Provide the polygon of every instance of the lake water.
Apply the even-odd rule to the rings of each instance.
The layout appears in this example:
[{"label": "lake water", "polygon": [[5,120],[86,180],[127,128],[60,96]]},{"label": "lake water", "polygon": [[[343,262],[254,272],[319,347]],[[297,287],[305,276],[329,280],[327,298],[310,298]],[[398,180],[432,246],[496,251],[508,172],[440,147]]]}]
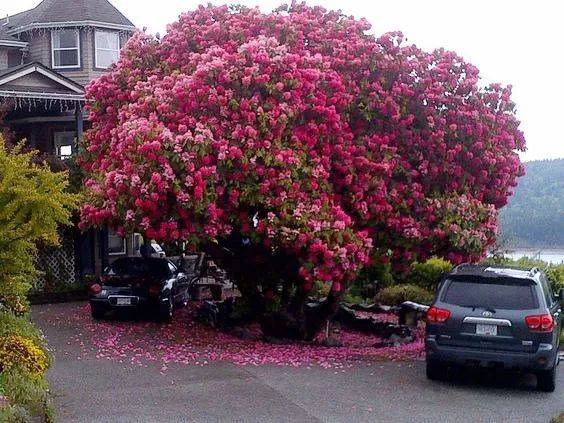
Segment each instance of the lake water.
[{"label": "lake water", "polygon": [[516,249],[509,252],[504,255],[513,259],[518,259],[524,257],[535,258],[539,258],[544,261],[551,263],[556,264],[564,263],[564,250],[558,249],[546,249],[542,250],[536,249]]}]

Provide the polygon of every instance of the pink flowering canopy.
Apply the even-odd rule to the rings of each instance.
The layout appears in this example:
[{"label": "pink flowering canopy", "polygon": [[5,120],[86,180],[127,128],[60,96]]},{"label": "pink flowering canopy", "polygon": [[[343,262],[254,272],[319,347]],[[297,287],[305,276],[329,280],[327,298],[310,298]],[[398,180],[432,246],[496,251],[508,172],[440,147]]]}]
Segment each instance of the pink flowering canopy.
[{"label": "pink flowering canopy", "polygon": [[331,282],[335,292],[341,292],[371,260],[391,260],[397,266],[436,254],[455,262],[479,259],[495,238],[498,209],[504,205],[523,170],[516,151],[526,149],[509,88],[496,84],[484,87],[479,83],[478,69],[450,51],[438,50],[429,53],[404,43],[402,33],[389,33],[377,38],[368,33],[369,23],[320,8],[298,4],[265,14],[256,9],[207,6],[181,15],[161,40],[139,33],[131,37],[115,67],[87,87],[92,128],[87,135],[83,165],[87,175],[88,201],[82,210],[82,225],[108,225],[123,231],[141,231],[150,238],[167,241],[185,240],[198,247],[220,242],[237,233],[265,251],[295,258],[297,265],[296,279],[307,292],[315,281]]}]

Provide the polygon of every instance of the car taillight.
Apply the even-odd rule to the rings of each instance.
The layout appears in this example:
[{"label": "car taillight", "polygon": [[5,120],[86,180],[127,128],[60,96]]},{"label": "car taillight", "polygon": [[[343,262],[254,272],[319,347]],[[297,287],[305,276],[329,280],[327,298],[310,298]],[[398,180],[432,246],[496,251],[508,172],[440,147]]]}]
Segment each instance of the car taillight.
[{"label": "car taillight", "polygon": [[100,284],[96,283],[90,286],[90,292],[94,295],[95,295],[99,294],[102,290],[102,288]]},{"label": "car taillight", "polygon": [[149,287],[149,295],[153,296],[157,296],[159,295],[161,291],[161,287],[156,285],[153,285]]},{"label": "car taillight", "polygon": [[430,323],[443,323],[447,321],[451,314],[449,310],[436,307],[433,306],[428,309],[427,314],[427,321]]},{"label": "car taillight", "polygon": [[551,332],[554,330],[555,324],[554,320],[550,314],[546,314],[542,315],[531,315],[525,317],[525,322],[527,326],[531,331],[540,332]]}]

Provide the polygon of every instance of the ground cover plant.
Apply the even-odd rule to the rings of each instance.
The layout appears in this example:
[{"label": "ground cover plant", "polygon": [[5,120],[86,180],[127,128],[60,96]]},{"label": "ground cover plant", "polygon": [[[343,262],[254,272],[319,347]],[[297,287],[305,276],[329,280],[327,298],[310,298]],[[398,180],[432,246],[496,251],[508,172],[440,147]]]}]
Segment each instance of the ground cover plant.
[{"label": "ground cover plant", "polygon": [[[414,260],[423,261],[434,255],[456,263],[481,259],[495,238],[498,209],[504,205],[523,170],[517,152],[526,148],[509,88],[498,84],[482,86],[477,68],[450,51],[427,52],[406,43],[401,33],[388,33],[377,38],[369,33],[369,23],[318,7],[295,4],[267,13],[242,7],[208,6],[181,15],[161,40],[138,32],[128,43],[115,67],[88,87],[92,128],[87,134],[82,162],[89,198],[82,210],[82,226],[110,225],[120,232],[142,232],[148,238],[172,242],[187,241],[194,248],[208,252],[230,274],[255,315],[267,325],[288,326],[293,336],[311,340],[336,308],[349,284],[367,267],[390,263],[397,271],[405,271]],[[330,285],[328,298],[314,315],[306,315],[304,305],[316,282]]]}]

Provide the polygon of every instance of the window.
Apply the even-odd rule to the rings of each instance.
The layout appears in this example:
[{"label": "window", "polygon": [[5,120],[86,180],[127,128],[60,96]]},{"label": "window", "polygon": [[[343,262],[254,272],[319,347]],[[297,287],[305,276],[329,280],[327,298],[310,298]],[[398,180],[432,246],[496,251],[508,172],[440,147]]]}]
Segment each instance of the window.
[{"label": "window", "polygon": [[52,57],[53,68],[57,69],[72,68],[76,68],[80,67],[80,40],[79,31],[76,29],[64,29],[64,30],[51,31]]},{"label": "window", "polygon": [[117,32],[102,31],[96,30],[95,35],[95,67],[104,69],[109,67],[109,66],[117,61],[119,57],[120,45],[119,33]]},{"label": "window", "polygon": [[119,255],[126,254],[126,240],[113,231],[110,230],[108,233],[108,255]]},{"label": "window", "polygon": [[75,132],[69,132],[65,131],[63,132],[55,132],[54,135],[55,155],[61,159],[64,160],[72,156],[74,152],[75,136]]},{"label": "window", "polygon": [[507,280],[501,278],[494,281],[490,281],[478,279],[458,280],[447,280],[448,285],[445,292],[442,296],[442,301],[446,303],[466,307],[519,310],[533,309],[538,307],[538,301],[530,281],[513,279]]},{"label": "window", "polygon": [[141,246],[143,243],[143,239],[142,235],[138,233],[134,233],[133,238],[133,245],[134,255],[141,255]]},{"label": "window", "polygon": [[[140,277],[145,276],[159,277],[159,278],[168,276],[170,270],[165,259],[153,258],[128,257],[122,257],[115,260],[104,270],[104,274],[109,275],[127,276]],[[114,282],[118,286],[124,282],[118,280]],[[108,281],[105,285],[111,285],[113,281]]]},{"label": "window", "polygon": [[545,296],[546,304],[549,309],[553,304],[553,297],[549,282],[544,274],[541,274],[540,280],[543,291]]}]

